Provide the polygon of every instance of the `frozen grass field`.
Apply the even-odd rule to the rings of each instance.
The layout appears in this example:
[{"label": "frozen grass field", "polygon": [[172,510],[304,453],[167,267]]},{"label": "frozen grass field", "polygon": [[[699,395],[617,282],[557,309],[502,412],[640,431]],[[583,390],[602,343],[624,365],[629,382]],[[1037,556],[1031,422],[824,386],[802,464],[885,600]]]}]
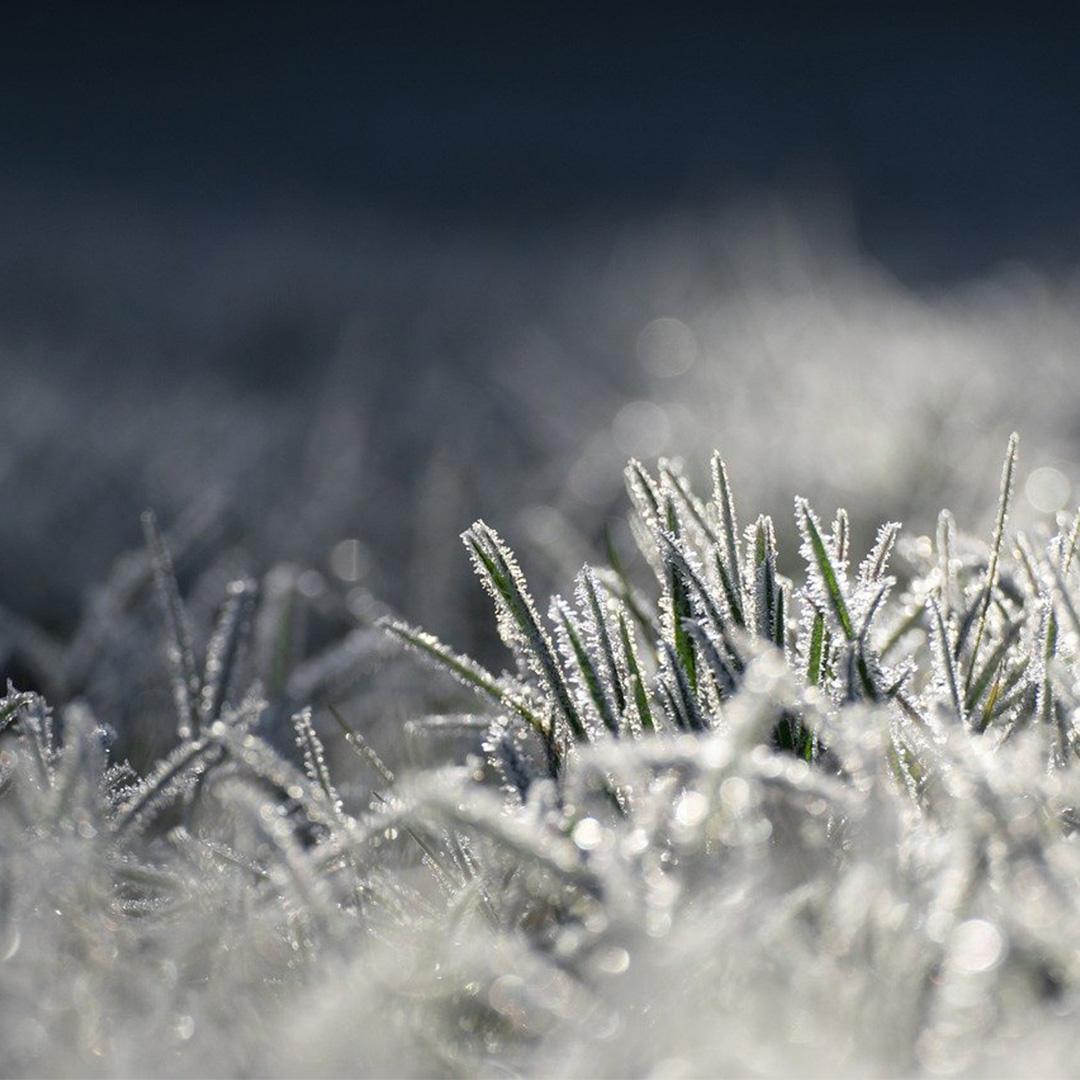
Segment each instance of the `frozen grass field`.
[{"label": "frozen grass field", "polygon": [[395,5],[41,0],[6,11],[0,41],[0,631],[0,1077],[1066,1077],[1080,1074],[1080,214],[1079,72],[1072,35],[952,12],[707,9]]},{"label": "frozen grass field", "polygon": [[[165,538],[147,515],[145,552],[122,560],[67,647],[29,635],[22,646],[54,688],[57,706],[15,686],[2,705],[2,959],[4,1071],[10,1074],[425,1075],[841,1075],[1065,1073],[1074,1051],[1077,972],[1076,717],[1080,517],[1045,513],[1017,530],[1019,461],[1011,438],[988,534],[978,538],[943,510],[929,536],[884,523],[868,547],[844,510],[828,524],[800,497],[790,526],[749,514],[719,455],[703,500],[672,461],[626,468],[636,556],[588,566],[541,613],[514,555],[493,528],[478,521],[463,536],[507,652],[490,668],[353,596],[342,610],[306,570],[232,579],[219,567],[182,598],[173,563],[197,542],[197,520]],[[123,637],[152,635],[170,693],[173,734],[165,738],[152,696],[122,733],[83,694]],[[394,638],[445,676],[445,686],[387,651]],[[1029,496],[1051,499],[1056,478],[1028,473]],[[134,770],[116,747],[142,758]]]}]

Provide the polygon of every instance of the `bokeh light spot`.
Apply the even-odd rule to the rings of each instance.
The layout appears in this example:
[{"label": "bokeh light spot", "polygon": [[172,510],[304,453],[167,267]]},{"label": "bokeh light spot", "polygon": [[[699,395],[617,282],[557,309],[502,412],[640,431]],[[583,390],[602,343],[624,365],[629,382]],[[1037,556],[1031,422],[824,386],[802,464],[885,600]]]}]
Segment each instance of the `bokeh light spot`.
[{"label": "bokeh light spot", "polygon": [[1071,490],[1070,482],[1061,471],[1051,466],[1043,466],[1032,470],[1025,483],[1025,495],[1029,503],[1037,510],[1044,513],[1053,513],[1063,508],[1068,502]]},{"label": "bokeh light spot", "polygon": [[698,359],[699,349],[697,338],[691,328],[678,319],[670,317],[660,317],[649,322],[638,336],[636,348],[638,358],[647,373],[658,378],[672,378],[687,372]]}]

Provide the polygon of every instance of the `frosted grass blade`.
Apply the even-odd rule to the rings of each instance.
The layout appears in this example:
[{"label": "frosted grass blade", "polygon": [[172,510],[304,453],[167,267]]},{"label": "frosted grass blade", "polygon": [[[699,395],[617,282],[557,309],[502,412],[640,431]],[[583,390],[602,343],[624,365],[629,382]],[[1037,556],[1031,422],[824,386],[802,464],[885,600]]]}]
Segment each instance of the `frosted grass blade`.
[{"label": "frosted grass blade", "polygon": [[507,686],[470,657],[456,653],[434,636],[397,619],[385,617],[377,624],[382,628],[453,675],[459,682],[479,693],[498,706],[512,709],[544,737],[548,737],[548,730],[538,714],[525,703],[524,695]]},{"label": "frosted grass blade", "polygon": [[200,721],[198,705],[201,686],[194,655],[191,632],[186,612],[181,599],[171,556],[152,512],[146,510],[142,519],[147,545],[150,552],[159,599],[166,624],[166,638],[169,661],[173,671],[173,692],[178,721],[178,732],[181,738],[192,738],[198,733]]},{"label": "frosted grass blade", "polygon": [[473,557],[476,570],[495,602],[499,615],[500,628],[509,647],[523,650],[534,670],[554,697],[560,713],[576,739],[583,742],[588,740],[588,732],[575,706],[565,673],[549,637],[543,630],[522,574],[509,550],[495,531],[482,522],[476,522],[462,537]]},{"label": "frosted grass blade", "polygon": [[1014,432],[1009,439],[1002,474],[998,508],[991,545],[991,552],[980,600],[975,635],[965,680],[965,691],[969,689],[974,676],[975,666],[986,629],[987,619],[994,589],[997,583],[1000,557],[1011,496],[1017,456],[1019,436]]},{"label": "frosted grass blade", "polygon": [[715,453],[711,463],[713,479],[714,498],[719,516],[723,540],[723,547],[720,555],[735,595],[742,595],[741,558],[738,527],[735,506],[727,471],[726,465],[719,453]]},{"label": "frosted grass blade", "polygon": [[848,607],[841,588],[841,579],[821,533],[818,519],[804,498],[796,498],[796,519],[804,538],[803,553],[812,570],[822,599],[830,608],[845,638],[850,642],[855,639],[855,633]]}]

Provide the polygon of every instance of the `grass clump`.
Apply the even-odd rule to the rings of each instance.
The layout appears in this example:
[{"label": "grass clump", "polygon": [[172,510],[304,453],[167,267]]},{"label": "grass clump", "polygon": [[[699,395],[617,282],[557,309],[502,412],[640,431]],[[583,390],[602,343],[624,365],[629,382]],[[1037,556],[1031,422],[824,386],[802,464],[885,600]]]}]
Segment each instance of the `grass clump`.
[{"label": "grass clump", "polygon": [[[715,459],[713,498],[701,501],[674,463],[627,467],[635,534],[654,586],[645,590],[622,564],[584,568],[543,619],[516,559],[492,527],[477,522],[463,536],[512,662],[498,674],[395,618],[384,628],[478,696],[476,714],[411,720],[413,732],[464,733],[474,752],[398,773],[346,708],[293,709],[294,756],[284,747],[264,676],[240,679],[250,639],[267,620],[257,583],[231,585],[201,661],[162,538],[147,525],[175,684],[176,744],[145,776],[109,761],[102,730],[85,705],[69,703],[57,721],[38,695],[13,691],[0,705],[4,744],[0,829],[6,884],[0,899],[0,985],[17,1005],[0,1019],[8,1071],[378,1074],[925,1073],[1062,1069],[1074,1042],[1080,987],[1077,686],[1077,520],[1020,536],[1007,528],[1017,445],[1008,448],[993,537],[981,544],[942,513],[935,544],[887,523],[858,563],[843,510],[826,526],[804,498],[794,502],[801,557],[787,561],[767,515],[740,530],[726,466]],[[358,772],[325,753],[325,721],[340,726]],[[63,1037],[43,1039],[43,1016],[64,1018]]]}]

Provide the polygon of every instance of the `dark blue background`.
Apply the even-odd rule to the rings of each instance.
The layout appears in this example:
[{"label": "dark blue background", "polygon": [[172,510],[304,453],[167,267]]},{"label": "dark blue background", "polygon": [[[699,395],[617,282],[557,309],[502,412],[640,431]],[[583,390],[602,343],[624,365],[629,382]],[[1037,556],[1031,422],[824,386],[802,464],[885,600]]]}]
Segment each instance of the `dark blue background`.
[{"label": "dark blue background", "polygon": [[847,189],[865,248],[913,280],[968,273],[1003,257],[1071,261],[1077,249],[1076,196],[1080,173],[1080,71],[1076,37],[1059,26],[980,13],[816,11],[803,5],[745,13],[722,4],[697,8],[573,5],[244,4],[150,3],[37,3],[4,16],[0,42],[0,177],[12,190],[30,189],[63,198],[102,195],[157,206],[196,205],[231,213],[277,204],[378,208],[427,221],[527,226],[578,217],[633,214],[749,187],[825,181]]}]

